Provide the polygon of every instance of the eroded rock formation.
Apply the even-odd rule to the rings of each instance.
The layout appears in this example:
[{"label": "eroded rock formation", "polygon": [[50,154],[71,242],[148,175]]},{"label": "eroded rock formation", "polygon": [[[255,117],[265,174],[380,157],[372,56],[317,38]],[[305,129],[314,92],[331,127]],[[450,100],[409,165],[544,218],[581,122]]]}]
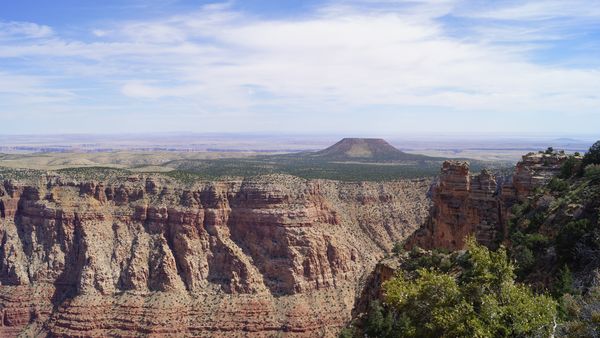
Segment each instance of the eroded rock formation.
[{"label": "eroded rock formation", "polygon": [[479,242],[490,247],[498,246],[506,229],[506,223],[510,216],[510,209],[515,202],[525,200],[536,188],[545,184],[553,177],[559,173],[562,164],[568,157],[563,154],[528,153],[516,166],[512,177],[494,177],[491,172],[484,169],[480,174],[470,175],[468,162],[460,161],[448,161],[444,162],[439,178],[431,188],[432,204],[430,215],[425,224],[408,239],[406,244],[407,248],[418,246],[428,249],[439,248],[454,250],[463,248],[466,235],[474,235]]},{"label": "eroded rock formation", "polygon": [[46,175],[37,182],[4,180],[0,188],[0,276],[1,336],[48,334],[55,336],[200,336],[204,337],[271,336],[284,333],[290,336],[333,336],[349,319],[361,280],[394,244],[410,235],[425,219],[429,204],[425,193],[429,185],[427,180],[380,183],[345,183],[322,180],[305,180],[290,176],[274,175],[252,179],[197,183],[192,186],[182,186],[167,178],[135,176],[98,182],[80,182],[54,175]]},{"label": "eroded rock formation", "polygon": [[563,154],[530,153],[523,156],[521,161],[517,163],[512,180],[512,185],[515,195],[518,200],[524,200],[532,193],[534,189],[548,183],[552,177],[556,176],[560,171],[562,164],[568,159],[567,155]]}]

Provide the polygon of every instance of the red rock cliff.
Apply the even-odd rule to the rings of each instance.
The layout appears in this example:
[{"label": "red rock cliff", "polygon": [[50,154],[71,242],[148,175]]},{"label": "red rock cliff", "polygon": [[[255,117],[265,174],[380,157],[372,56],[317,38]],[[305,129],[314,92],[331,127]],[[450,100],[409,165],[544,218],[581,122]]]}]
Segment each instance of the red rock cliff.
[{"label": "red rock cliff", "polygon": [[426,195],[428,181],[407,181],[383,183],[345,183],[322,180],[305,180],[289,176],[273,175],[250,180],[199,183],[190,187],[182,187],[165,178],[130,177],[108,182],[79,182],[56,176],[47,176],[36,182],[4,181],[0,189],[0,273],[1,335],[100,336],[200,336],[205,337],[260,336],[332,336],[348,321],[361,279],[397,241],[401,241],[424,221],[428,206]]},{"label": "red rock cliff", "polygon": [[479,242],[490,247],[494,247],[498,245],[506,228],[506,222],[510,216],[510,209],[515,202],[524,200],[532,193],[534,189],[546,183],[559,172],[562,164],[568,157],[563,154],[552,154],[530,153],[523,156],[522,160],[516,166],[512,177],[497,179],[488,171],[484,169],[479,175],[470,175],[468,162],[460,161],[448,161],[444,162],[438,181],[432,186],[431,193],[433,205],[428,219],[423,226],[405,242],[407,248],[418,246],[428,249],[439,248],[454,250],[463,248],[465,236],[474,235]]}]

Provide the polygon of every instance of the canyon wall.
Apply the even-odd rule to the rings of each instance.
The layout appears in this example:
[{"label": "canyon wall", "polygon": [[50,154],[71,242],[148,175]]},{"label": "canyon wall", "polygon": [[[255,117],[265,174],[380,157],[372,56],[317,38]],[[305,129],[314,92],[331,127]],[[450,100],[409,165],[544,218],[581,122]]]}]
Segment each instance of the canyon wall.
[{"label": "canyon wall", "polygon": [[138,336],[266,337],[278,335],[310,337],[333,336],[351,317],[351,311],[364,279],[394,243],[402,241],[425,221],[429,206],[426,192],[430,184],[429,180],[420,180],[377,183],[347,183],[323,180],[307,180],[285,175],[272,175],[243,180],[204,182],[184,186],[167,177],[137,175],[101,181],[81,181],[55,174],[48,174],[36,180],[3,180],[0,186],[0,335],[51,336],[63,337]]},{"label": "canyon wall", "polygon": [[467,235],[474,235],[478,242],[492,248],[496,247],[502,240],[510,214],[511,207],[517,202],[526,200],[536,188],[542,186],[559,173],[562,165],[567,158],[564,154],[529,153],[517,164],[512,175],[507,177],[495,177],[486,169],[476,175],[471,175],[468,162],[462,161],[444,161],[439,178],[431,187],[432,207],[429,216],[424,225],[406,241],[406,249],[417,246],[427,249],[441,248],[452,250],[463,249]]}]

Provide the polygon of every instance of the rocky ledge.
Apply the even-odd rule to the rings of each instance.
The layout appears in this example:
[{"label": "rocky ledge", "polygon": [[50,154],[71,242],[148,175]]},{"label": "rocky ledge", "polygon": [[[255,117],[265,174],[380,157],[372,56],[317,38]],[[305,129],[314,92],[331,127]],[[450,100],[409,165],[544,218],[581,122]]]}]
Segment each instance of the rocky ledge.
[{"label": "rocky ledge", "polygon": [[492,248],[498,245],[505,233],[512,206],[518,201],[526,200],[535,188],[542,186],[559,173],[561,166],[568,159],[564,153],[530,153],[523,156],[521,161],[517,163],[513,174],[507,177],[500,175],[496,177],[489,171],[485,169],[477,175],[471,175],[468,161],[444,161],[439,178],[431,188],[432,206],[429,217],[423,226],[407,240],[406,247],[410,249],[416,246],[428,249],[441,248],[452,250],[463,249],[466,235],[474,235],[479,242]]},{"label": "rocky ledge", "polygon": [[363,279],[394,244],[404,239],[425,221],[429,205],[426,194],[430,181],[420,180],[379,183],[355,183],[320,180],[305,180],[290,176],[274,175],[251,179],[196,183],[190,187],[182,187],[165,177],[130,176],[108,181],[79,181],[49,173],[35,181],[3,180],[0,186],[0,309],[1,336],[27,335],[76,336],[200,336],[204,337],[269,336],[285,333],[289,336],[333,336],[348,321]]}]

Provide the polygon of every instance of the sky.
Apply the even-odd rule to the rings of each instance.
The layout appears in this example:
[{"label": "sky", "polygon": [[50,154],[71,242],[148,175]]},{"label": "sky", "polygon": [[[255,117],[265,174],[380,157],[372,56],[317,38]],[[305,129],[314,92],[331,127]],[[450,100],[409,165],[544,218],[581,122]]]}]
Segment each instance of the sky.
[{"label": "sky", "polygon": [[204,1],[182,0],[38,0],[0,1],[0,134],[188,132],[330,133],[360,135],[438,133],[600,134],[600,1],[578,0],[497,1],[461,0],[272,0]]}]

